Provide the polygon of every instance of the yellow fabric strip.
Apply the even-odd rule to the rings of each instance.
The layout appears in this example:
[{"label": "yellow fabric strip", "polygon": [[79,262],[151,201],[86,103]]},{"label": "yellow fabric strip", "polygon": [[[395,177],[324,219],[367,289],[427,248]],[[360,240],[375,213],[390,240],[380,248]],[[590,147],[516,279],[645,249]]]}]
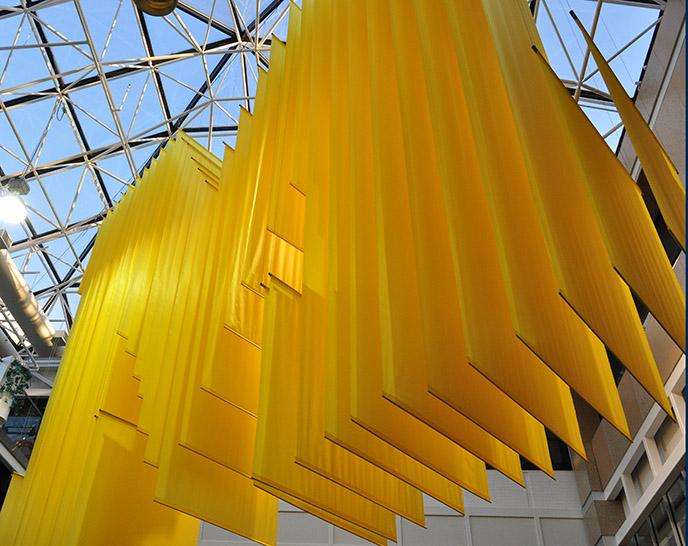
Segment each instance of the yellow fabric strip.
[{"label": "yellow fabric strip", "polygon": [[[339,116],[337,124],[330,124],[331,175],[329,218],[329,278],[331,294],[328,298],[327,343],[325,378],[326,391],[324,428],[327,439],[352,452],[458,511],[463,509],[460,488],[445,478],[354,423],[350,418],[351,381],[350,376],[350,330],[351,326],[350,309],[351,293],[349,276],[351,239],[348,218],[351,212],[348,187],[352,180],[350,139],[357,139],[357,133],[352,131],[351,119],[357,119],[364,123],[365,118],[358,118],[356,108],[352,107],[351,116]],[[350,100],[352,105],[361,104],[356,88],[350,88],[348,73],[355,68],[349,65],[347,48],[335,47],[331,64],[332,86],[340,92],[332,94],[332,111],[337,112],[346,111]],[[349,11],[344,3],[334,3],[333,8],[337,24],[333,30],[333,42],[346,44],[349,34]],[[343,229],[339,229],[338,218],[343,218]]]},{"label": "yellow fabric strip", "polygon": [[[445,29],[447,42],[453,43],[456,59],[457,81],[463,82],[466,102],[464,107],[470,116],[470,129],[475,148],[479,167],[489,205],[514,328],[517,334],[543,361],[535,364],[539,368],[545,364],[624,434],[628,435],[628,429],[607,357],[603,345],[559,296],[556,274],[551,263],[544,234],[540,225],[535,201],[528,178],[527,167],[521,152],[518,132],[507,93],[500,77],[499,59],[491,40],[485,14],[479,4],[448,3],[450,29],[430,12],[427,18],[434,28]],[[479,54],[481,63],[469,62]],[[557,404],[551,397],[546,404]]]},{"label": "yellow fabric strip", "polygon": [[544,59],[540,57],[545,65],[553,95],[558,99],[561,114],[566,120],[570,142],[577,147],[579,159],[586,173],[585,180],[591,193],[606,244],[615,268],[676,343],[685,351],[686,343],[685,312],[685,296],[666,254],[644,203],[640,190],[608,147],[590,121],[568,93]]},{"label": "yellow fabric strip", "polygon": [[[309,163],[297,160],[296,156],[302,148],[303,143],[309,142],[309,125],[310,113],[320,94],[318,83],[313,77],[313,55],[315,51],[312,34],[314,26],[318,24],[314,19],[315,15],[312,3],[307,2],[303,3],[303,9],[299,9],[295,2],[291,0],[290,7],[290,19],[295,13],[299,26],[299,42],[297,55],[300,61],[294,71],[294,92],[291,98],[292,102],[293,117],[287,114],[286,128],[292,127],[293,133],[293,138],[286,137],[285,141],[286,149],[280,159],[284,174],[291,177],[290,182],[298,192],[305,194],[306,171]],[[293,152],[289,153],[290,146]]]},{"label": "yellow fabric strip", "polygon": [[616,76],[579,19],[571,12],[587,44],[614,102],[642,166],[645,171],[653,194],[668,228],[684,251],[686,247],[686,193],[676,168],[667,155],[659,141],[646,122]]},{"label": "yellow fabric strip", "polygon": [[[398,54],[396,66],[400,105],[400,126],[393,125],[390,134],[400,133],[404,137],[405,171],[397,165],[404,162],[379,160],[391,170],[378,184],[385,225],[380,234],[388,233],[388,280],[391,291],[396,283],[397,297],[390,297],[390,307],[383,323],[392,326],[391,337],[398,345],[396,359],[386,379],[394,393],[412,413],[415,403],[411,397],[425,384],[425,420],[449,414],[437,399],[427,395],[428,376],[421,373],[423,367],[443,367],[451,377],[448,384],[461,402],[461,412],[508,445],[547,468],[548,456],[537,459],[538,445],[530,441],[529,430],[541,433],[541,446],[546,444],[542,426],[513,401],[468,365],[463,333],[458,287],[459,279],[452,258],[456,242],[451,240],[450,219],[445,211],[443,184],[457,184],[444,177],[437,163],[438,158],[447,159],[438,150],[452,141],[446,138],[444,118],[460,121],[463,117],[451,107],[461,95],[461,85],[439,85],[431,67],[436,67],[445,79],[452,70],[453,55],[437,54],[423,58],[418,25],[427,17],[420,7],[418,14],[410,2],[397,2],[392,7],[395,50],[399,48],[400,41],[409,40],[411,52],[403,59]],[[478,456],[516,480],[520,481],[520,466],[516,454],[493,441],[492,454],[475,451]],[[388,142],[381,146],[382,153],[400,148],[401,143]],[[470,267],[474,255],[463,250],[462,265]],[[443,8],[436,6],[431,11],[446,22]],[[400,317],[417,317],[417,324],[403,324]],[[437,429],[446,434],[457,427],[448,423]],[[450,160],[465,169],[471,160]],[[477,226],[472,232],[480,235],[480,244],[484,244],[484,235]],[[408,265],[393,265],[391,259],[408,261]],[[404,97],[428,97],[428,101],[413,101]],[[387,78],[394,82],[393,67],[389,67]],[[467,195],[473,190],[462,187],[460,191]],[[418,72],[427,74],[425,78],[413,77]],[[461,126],[461,132],[467,134],[471,128]],[[422,332],[422,336],[408,334],[414,330]],[[462,175],[467,182],[473,177]],[[427,104],[437,105],[433,111]],[[394,327],[407,329],[395,332]],[[446,94],[451,88],[453,97]],[[400,304],[408,307],[405,313]]]},{"label": "yellow fabric strip", "polygon": [[[302,304],[304,337],[301,341],[305,349],[301,361],[302,369],[300,385],[296,462],[406,518],[419,524],[424,525],[424,510],[421,492],[369,462],[325,438],[326,400],[330,395],[326,389],[325,372],[326,360],[333,345],[329,337],[328,318],[334,303],[333,290],[335,282],[337,249],[329,232],[332,221],[331,181],[339,178],[335,170],[342,167],[341,155],[348,157],[344,149],[348,127],[335,124],[326,124],[327,134],[314,134],[314,141],[321,149],[329,144],[329,155],[321,151],[310,178],[302,184],[308,193],[305,218],[301,221],[308,227],[304,240],[305,253]],[[345,38],[347,28],[342,22],[342,9],[321,4],[323,13],[315,13],[320,25],[326,25],[332,38],[336,35]],[[324,74],[333,90],[337,84],[343,68],[337,64],[337,53],[342,51],[336,38],[331,40],[326,51],[331,57],[330,69]],[[337,101],[345,100],[346,96],[332,93],[330,104],[332,111],[337,111]],[[305,154],[298,154],[295,159],[302,160],[310,155],[308,149]]]},{"label": "yellow fabric strip", "polygon": [[269,208],[272,196],[278,189],[272,172],[279,167],[274,164],[275,146],[273,142],[281,140],[275,132],[284,113],[280,106],[280,98],[283,92],[287,51],[283,43],[276,40],[271,48],[270,75],[266,78],[267,82],[264,102],[259,110],[256,103],[256,115],[253,120],[254,127],[250,153],[247,162],[248,170],[245,174],[249,180],[255,179],[256,191],[251,195],[250,212],[250,219],[245,229],[246,235],[244,241],[242,260],[240,264],[242,278],[249,287],[258,292],[262,292],[261,284],[266,285],[268,281],[267,274],[269,267],[270,256],[267,250],[267,233]]},{"label": "yellow fabric strip", "polygon": [[186,513],[259,543],[274,546],[276,542],[278,518],[276,497],[256,487],[251,479],[206,458],[180,445],[175,445],[169,453],[170,459],[164,463],[172,470],[161,478],[159,474],[156,486],[156,501],[182,512]]},{"label": "yellow fabric strip", "polygon": [[254,479],[288,495],[374,533],[394,540],[396,536],[396,521],[392,513],[323,477],[295,463],[297,433],[297,418],[299,394],[301,319],[299,296],[280,285],[279,281],[273,281],[266,302],[263,358],[256,444],[253,472]]},{"label": "yellow fabric strip", "polygon": [[[60,543],[88,546],[106,543],[116,536],[118,544],[156,546],[194,544],[199,534],[199,520],[168,508],[153,501],[153,491],[156,479],[155,469],[142,463],[145,436],[131,426],[102,414],[98,419],[97,448],[89,453],[98,464],[92,471],[95,479],[91,480],[92,485],[84,499],[86,503],[84,514],[72,514],[71,531]],[[80,524],[74,526],[74,520],[78,520]]]},{"label": "yellow fabric strip", "polygon": [[[306,85],[310,84],[310,68],[311,27],[307,19],[304,34],[301,33],[301,12],[299,7],[292,3],[290,9],[287,41],[290,45],[286,52],[284,79],[280,95],[277,118],[271,143],[274,148],[273,166],[265,165],[271,172],[273,189],[270,201],[268,220],[268,229],[297,248],[303,249],[304,210],[305,202],[304,187],[298,188],[293,182],[294,164],[299,156],[300,147],[295,140],[295,133],[298,127],[304,126],[303,118],[296,118],[297,105]],[[270,50],[284,48],[282,42],[273,37],[273,46]]]},{"label": "yellow fabric strip", "polygon": [[[382,397],[382,341],[380,329],[379,292],[375,215],[374,179],[372,147],[373,141],[369,128],[372,121],[371,84],[372,57],[368,51],[367,41],[360,32],[367,29],[366,4],[357,1],[350,4],[351,10],[348,66],[349,70],[350,92],[358,97],[350,111],[351,178],[348,185],[351,195],[350,217],[338,217],[341,230],[352,229],[351,248],[350,295],[342,295],[351,299],[351,413],[355,421],[394,446],[454,482],[484,498],[489,496],[483,462]],[[369,70],[361,70],[361,62],[367,64]]]},{"label": "yellow fabric strip", "polygon": [[137,422],[141,404],[141,399],[138,394],[139,390],[139,381],[133,375],[136,358],[125,350],[126,340],[118,335],[119,339],[115,352],[114,361],[109,380],[109,386],[101,404],[101,410],[130,424],[135,427]]},{"label": "yellow fabric strip", "polygon": [[664,409],[671,415],[671,409],[629,290],[613,269],[575,151],[570,145],[559,115],[551,115],[559,110],[546,78],[545,69],[535,55],[526,56],[531,43],[527,25],[519,15],[520,8],[515,3],[492,0],[481,0],[500,61],[500,65],[515,116],[524,156],[528,159],[529,176],[538,207],[538,215],[543,226],[562,295],[586,323]]}]

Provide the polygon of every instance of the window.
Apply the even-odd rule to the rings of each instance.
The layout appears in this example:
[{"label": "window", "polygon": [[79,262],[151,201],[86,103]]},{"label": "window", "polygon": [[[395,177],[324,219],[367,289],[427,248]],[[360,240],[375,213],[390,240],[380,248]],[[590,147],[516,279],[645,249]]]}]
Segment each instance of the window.
[{"label": "window", "polygon": [[654,536],[649,520],[644,522],[643,526],[640,528],[635,537],[637,542],[637,546],[655,546],[655,544],[653,536]]},{"label": "window", "polygon": [[631,476],[639,498],[642,495],[652,481],[654,476],[646,455],[644,452],[641,458],[632,472]]},{"label": "window", "polygon": [[681,441],[681,435],[679,426],[673,421],[667,417],[658,430],[654,437],[655,441],[662,463],[665,463],[668,458],[675,448]]},{"label": "window", "polygon": [[669,513],[666,499],[661,499],[660,502],[651,515],[651,519],[656,536],[658,546],[680,546],[674,533],[670,514]]},{"label": "window", "polygon": [[685,545],[685,481],[683,477],[677,479],[668,492],[667,497],[670,508],[675,521],[677,530],[681,540]]},{"label": "window", "polygon": [[666,495],[662,497],[650,516],[631,539],[623,544],[623,546],[686,546],[685,537],[685,480],[683,472],[670,488]]}]

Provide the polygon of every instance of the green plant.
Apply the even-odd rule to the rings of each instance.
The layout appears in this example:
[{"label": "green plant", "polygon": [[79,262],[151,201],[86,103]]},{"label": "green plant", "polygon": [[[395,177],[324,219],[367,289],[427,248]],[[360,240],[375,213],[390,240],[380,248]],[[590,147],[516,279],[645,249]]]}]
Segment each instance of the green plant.
[{"label": "green plant", "polygon": [[20,397],[25,394],[25,390],[28,388],[31,375],[30,371],[22,365],[18,360],[14,360],[9,366],[3,382],[0,386],[0,394],[6,393],[12,397],[12,407],[20,406],[23,402]]}]

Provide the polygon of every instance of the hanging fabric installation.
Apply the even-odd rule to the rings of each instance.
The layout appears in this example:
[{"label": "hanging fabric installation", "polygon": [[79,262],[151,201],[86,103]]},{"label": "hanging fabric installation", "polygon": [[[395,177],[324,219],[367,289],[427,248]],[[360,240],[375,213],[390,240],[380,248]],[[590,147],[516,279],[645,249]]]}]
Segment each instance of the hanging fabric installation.
[{"label": "hanging fabric installation", "polygon": [[646,172],[651,189],[669,229],[678,244],[685,252],[686,244],[685,189],[678,176],[678,171],[664,150],[659,141],[646,122],[614,73],[573,10],[571,15],[579,28],[607,86],[642,166]]},{"label": "hanging fabric installation", "polygon": [[[81,303],[26,476],[14,476],[0,518],[0,543],[21,546],[85,545],[181,545],[197,544],[200,519],[262,544],[276,545],[278,498],[376,545],[396,540],[397,516],[424,526],[423,493],[461,512],[464,490],[490,500],[486,465],[524,486],[520,456],[554,478],[546,430],[586,457],[571,390],[624,435],[630,434],[606,353],[610,350],[666,412],[672,412],[630,292],[634,291],[678,345],[685,349],[685,298],[637,187],[550,68],[529,12],[522,1],[304,0],[302,9],[292,3],[286,44],[273,36],[269,72],[260,70],[253,111],[241,110],[236,144],[219,160],[182,132],[172,138],[104,220],[81,287]],[[683,244],[685,195],[667,157],[586,34],[673,235]]]}]

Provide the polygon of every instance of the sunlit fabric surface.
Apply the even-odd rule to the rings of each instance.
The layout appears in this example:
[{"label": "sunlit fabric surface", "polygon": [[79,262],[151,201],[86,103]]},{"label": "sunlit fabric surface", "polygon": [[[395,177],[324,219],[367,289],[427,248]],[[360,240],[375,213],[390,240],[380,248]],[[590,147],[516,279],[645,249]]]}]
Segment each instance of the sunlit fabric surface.
[{"label": "sunlit fabric surface", "polygon": [[602,75],[622,119],[641,164],[647,174],[651,189],[671,233],[684,251],[686,247],[686,232],[685,189],[679,178],[677,169],[631,99],[627,95],[622,85],[578,18],[572,13],[573,17],[581,32]]},{"label": "sunlit fabric surface", "polygon": [[[461,512],[462,489],[489,500],[486,464],[523,486],[520,455],[554,477],[545,430],[549,430],[584,457],[571,388],[625,436],[629,433],[606,353],[611,350],[663,408],[670,408],[631,295],[633,289],[680,346],[685,346],[685,299],[636,186],[550,69],[524,1],[304,0],[302,9],[292,7],[287,44],[272,40],[270,73],[260,72],[254,112],[242,111],[237,145],[220,162],[182,132],[170,142],[104,222],[82,286],[83,299],[26,477],[14,477],[0,520],[0,543],[31,546],[108,544],[115,532],[121,545],[195,545],[201,519],[263,544],[276,544],[278,498],[377,545],[396,539],[396,516],[424,525],[422,492]],[[630,121],[646,145],[640,161],[664,166],[667,158],[642,121]],[[682,194],[666,190],[667,180],[658,175],[652,189],[665,195],[664,215],[684,207]]]}]

